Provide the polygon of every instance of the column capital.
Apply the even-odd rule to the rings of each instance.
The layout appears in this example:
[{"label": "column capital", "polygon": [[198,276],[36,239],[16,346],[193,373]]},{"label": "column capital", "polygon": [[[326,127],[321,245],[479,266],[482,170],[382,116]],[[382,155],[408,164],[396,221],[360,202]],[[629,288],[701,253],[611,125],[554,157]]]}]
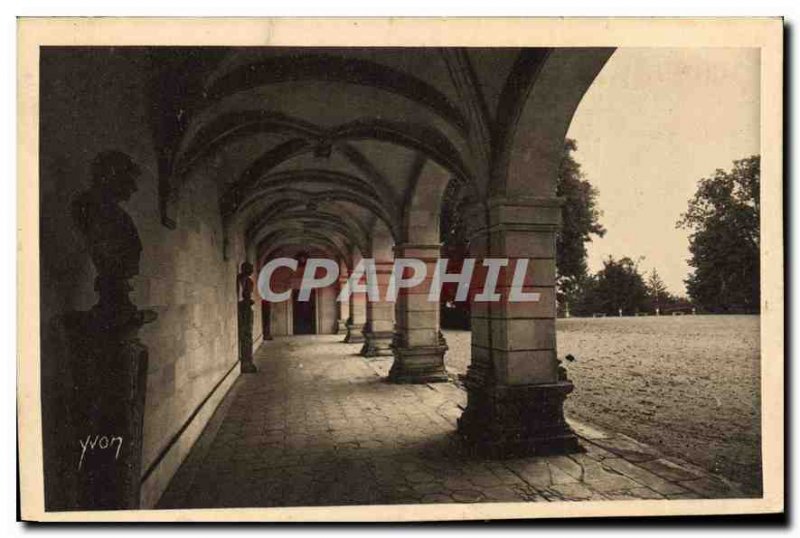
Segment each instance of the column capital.
[{"label": "column capital", "polygon": [[528,195],[510,196],[506,195],[500,196],[495,195],[490,197],[487,202],[488,207],[491,209],[499,206],[518,207],[553,208],[561,208],[564,204],[567,198],[555,196],[532,196]]},{"label": "column capital", "polygon": [[395,258],[402,257],[413,257],[421,259],[438,258],[441,252],[442,247],[442,243],[430,244],[406,243],[399,243],[394,246]]},{"label": "column capital", "polygon": [[486,226],[475,228],[470,234],[472,238],[496,232],[508,231],[519,232],[557,232],[561,225],[561,209],[564,203],[564,197],[546,197],[524,196],[515,197],[499,196],[494,196],[487,201],[488,217],[489,221]]},{"label": "column capital", "polygon": [[394,251],[411,248],[416,249],[440,249],[442,245],[441,243],[424,244],[418,243],[399,243],[394,245],[393,249]]}]

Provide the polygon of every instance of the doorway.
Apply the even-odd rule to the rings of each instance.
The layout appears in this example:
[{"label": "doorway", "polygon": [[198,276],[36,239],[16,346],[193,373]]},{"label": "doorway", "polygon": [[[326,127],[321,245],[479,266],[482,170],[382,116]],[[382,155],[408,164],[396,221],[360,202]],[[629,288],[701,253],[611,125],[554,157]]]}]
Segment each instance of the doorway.
[{"label": "doorway", "polygon": [[316,334],[316,290],[312,290],[311,294],[308,301],[298,301],[299,290],[295,289],[292,291],[293,323],[293,335]]}]

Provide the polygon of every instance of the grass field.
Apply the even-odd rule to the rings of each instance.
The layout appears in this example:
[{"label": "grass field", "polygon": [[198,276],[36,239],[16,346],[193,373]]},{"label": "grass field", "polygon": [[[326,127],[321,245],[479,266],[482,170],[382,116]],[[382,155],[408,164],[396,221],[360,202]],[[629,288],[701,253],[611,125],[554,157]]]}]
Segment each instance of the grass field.
[{"label": "grass field", "polygon": [[[565,365],[576,388],[565,404],[568,415],[633,437],[659,448],[667,454],[683,458],[738,482],[754,493],[760,491],[761,477],[760,452],[760,395],[759,316],[666,316],[633,318],[559,319],[557,325],[559,359],[570,353],[577,359]],[[444,359],[452,373],[465,373],[469,360],[470,333],[466,331],[444,331],[450,350]]]}]

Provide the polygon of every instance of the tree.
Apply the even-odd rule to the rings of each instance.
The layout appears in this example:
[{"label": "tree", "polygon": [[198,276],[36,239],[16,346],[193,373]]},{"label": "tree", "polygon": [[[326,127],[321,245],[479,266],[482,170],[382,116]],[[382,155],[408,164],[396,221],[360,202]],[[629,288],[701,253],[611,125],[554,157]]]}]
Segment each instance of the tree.
[{"label": "tree", "polygon": [[648,275],[647,284],[648,293],[653,305],[653,309],[662,309],[665,304],[671,301],[672,298],[668,292],[666,286],[655,268],[654,267],[650,274]]},{"label": "tree", "polygon": [[[451,180],[444,193],[440,218],[440,239],[442,243],[442,257],[448,259],[447,271],[454,273],[461,272],[463,265],[463,260],[469,256],[469,243],[464,212],[464,187],[459,181]],[[440,321],[443,328],[454,329],[470,329],[471,311],[469,301],[457,302],[455,300],[458,287],[456,283],[444,283],[440,297]]]},{"label": "tree", "polygon": [[[562,210],[562,225],[556,237],[556,262],[558,297],[560,308],[567,303],[571,303],[582,291],[588,274],[586,243],[592,240],[593,235],[601,237],[605,234],[605,230],[599,222],[600,212],[597,208],[597,190],[586,179],[573,155],[577,150],[576,141],[566,138],[556,184],[556,195],[564,199]],[[460,267],[460,260],[467,255],[468,247],[463,211],[463,184],[452,180],[445,192],[440,220],[440,235],[443,246],[443,256],[447,255],[454,263],[450,270],[455,271]],[[442,297],[444,301],[449,288],[445,287]]]},{"label": "tree", "polygon": [[689,202],[687,211],[682,214],[677,226],[691,231],[689,248],[690,254],[689,264],[693,269],[686,282],[688,294],[693,301],[706,310],[714,312],[758,312],[760,304],[760,198],[759,194],[760,178],[760,156],[757,155],[734,161],[732,170],[728,172],[718,169],[713,176],[699,180],[697,191]]},{"label": "tree", "polygon": [[640,272],[637,263],[630,258],[624,257],[617,260],[610,256],[603,262],[605,266],[592,277],[588,277],[584,283],[583,291],[578,297],[574,309],[575,315],[590,315],[598,313],[609,315],[618,315],[620,311],[628,315],[649,310],[648,289]]},{"label": "tree", "polygon": [[559,304],[572,303],[585,285],[588,272],[586,243],[590,242],[593,236],[602,237],[606,231],[599,221],[601,214],[597,207],[597,189],[590,184],[581,170],[581,166],[572,155],[577,151],[577,143],[572,139],[566,139],[557,178],[556,195],[565,199],[562,211],[562,225],[556,237],[556,257],[558,297]]},{"label": "tree", "polygon": [[440,216],[440,238],[445,248],[457,252],[465,253],[468,249],[468,242],[466,226],[464,219],[464,214],[463,184],[458,181],[451,180],[448,184],[443,195],[442,204],[442,210]]}]

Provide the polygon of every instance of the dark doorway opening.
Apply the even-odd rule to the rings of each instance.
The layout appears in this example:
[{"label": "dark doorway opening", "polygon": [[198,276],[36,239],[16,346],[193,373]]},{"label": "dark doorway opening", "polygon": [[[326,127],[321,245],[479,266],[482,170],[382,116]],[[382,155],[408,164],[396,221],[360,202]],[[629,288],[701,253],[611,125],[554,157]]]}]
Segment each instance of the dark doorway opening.
[{"label": "dark doorway opening", "polygon": [[316,334],[316,314],[315,310],[316,298],[316,290],[312,290],[311,294],[308,301],[298,301],[299,290],[296,289],[292,291],[293,321],[293,335],[310,334]]}]

